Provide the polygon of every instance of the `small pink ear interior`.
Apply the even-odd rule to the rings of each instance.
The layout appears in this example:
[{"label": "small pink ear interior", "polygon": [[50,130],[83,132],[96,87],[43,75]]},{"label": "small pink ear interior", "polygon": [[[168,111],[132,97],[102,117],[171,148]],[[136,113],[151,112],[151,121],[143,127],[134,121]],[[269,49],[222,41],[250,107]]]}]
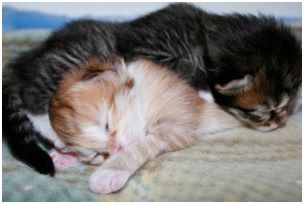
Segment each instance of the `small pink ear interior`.
[{"label": "small pink ear interior", "polygon": [[94,76],[89,80],[93,80],[93,82],[101,82],[105,80],[111,80],[114,76],[115,78],[116,72],[113,70],[105,70],[107,71],[99,72],[94,73]]},{"label": "small pink ear interior", "polygon": [[98,64],[96,68],[95,66],[97,65],[90,67],[87,74],[86,72],[82,79],[82,80],[87,81],[100,82],[105,80],[109,80],[113,79],[113,77],[120,75],[118,74],[126,70],[126,65],[124,60],[120,58],[114,62],[109,65],[110,67],[110,68],[105,70],[101,69],[96,69],[98,68]]},{"label": "small pink ear interior", "polygon": [[214,88],[220,93],[221,93],[225,95],[232,95],[239,91],[244,90],[250,87],[252,79],[252,76],[250,75],[245,75],[243,78],[231,80],[231,81],[223,85],[217,84],[216,84]]}]

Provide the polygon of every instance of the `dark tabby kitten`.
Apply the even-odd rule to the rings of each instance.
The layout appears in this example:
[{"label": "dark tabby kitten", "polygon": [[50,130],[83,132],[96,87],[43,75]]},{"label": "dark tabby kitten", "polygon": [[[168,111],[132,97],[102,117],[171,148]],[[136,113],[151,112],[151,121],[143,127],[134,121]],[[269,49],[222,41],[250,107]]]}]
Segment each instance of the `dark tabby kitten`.
[{"label": "dark tabby kitten", "polygon": [[194,88],[206,90],[210,89],[216,102],[247,125],[263,130],[271,130],[283,124],[287,117],[287,111],[300,91],[301,81],[301,47],[288,28],[276,23],[273,18],[238,15],[220,15],[210,14],[187,4],[175,4],[130,22],[115,24],[89,20],[73,22],[56,32],[45,42],[37,48],[23,54],[10,63],[5,71],[3,81],[3,128],[8,143],[14,156],[31,166],[41,173],[54,175],[54,167],[50,156],[39,147],[34,140],[34,136],[41,135],[50,139],[59,149],[64,144],[56,144],[56,140],[49,131],[50,126],[48,114],[50,100],[64,72],[75,65],[83,63],[91,56],[98,56],[102,59],[106,59],[115,54],[122,56],[129,61],[139,57],[150,59],[157,63],[165,65],[187,80]]},{"label": "dark tabby kitten", "polygon": [[301,74],[301,45],[286,27],[276,22],[273,18],[262,16],[258,17],[250,15],[245,16],[237,14],[229,15],[218,15],[207,13],[190,5],[177,4],[121,26],[116,35],[118,51],[128,59],[133,59],[138,56],[148,58],[160,63],[165,64],[187,79],[191,85],[198,89],[205,89],[207,83],[216,102],[239,119],[246,125],[264,131],[272,130],[284,124],[287,118],[289,109],[295,109],[300,98]]}]

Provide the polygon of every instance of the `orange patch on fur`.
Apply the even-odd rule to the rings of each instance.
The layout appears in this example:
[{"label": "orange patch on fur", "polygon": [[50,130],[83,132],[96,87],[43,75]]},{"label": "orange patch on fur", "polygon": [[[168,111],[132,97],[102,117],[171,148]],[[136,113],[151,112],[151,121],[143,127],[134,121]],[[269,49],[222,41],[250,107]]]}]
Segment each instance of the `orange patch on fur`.
[{"label": "orange patch on fur", "polygon": [[133,88],[134,84],[134,80],[130,78],[131,79],[129,79],[125,82],[125,86],[130,89]]},{"label": "orange patch on fur", "polygon": [[[65,73],[61,81],[55,94],[54,94],[50,108],[50,118],[55,131],[60,135],[62,140],[68,143],[75,144],[80,144],[83,146],[94,148],[98,148],[101,144],[95,139],[87,137],[78,137],[82,134],[81,129],[78,124],[79,120],[90,122],[95,121],[94,115],[98,112],[100,107],[102,107],[106,104],[110,104],[112,99],[112,94],[115,89],[115,84],[113,84],[111,79],[100,82],[99,81],[92,83],[92,80],[82,81],[84,79],[88,79],[96,73],[101,73],[105,71],[114,69],[114,63],[105,63],[96,58],[93,58],[85,64],[75,68]],[[94,106],[90,104],[99,104]],[[103,93],[101,94],[95,94],[97,93]]]},{"label": "orange patch on fur", "polygon": [[263,91],[260,85],[261,83],[261,77],[258,73],[253,79],[251,86],[247,90],[240,92],[235,95],[235,101],[239,106],[243,108],[254,109],[259,105],[263,104],[264,103],[266,99],[264,95],[263,94],[262,95]]}]

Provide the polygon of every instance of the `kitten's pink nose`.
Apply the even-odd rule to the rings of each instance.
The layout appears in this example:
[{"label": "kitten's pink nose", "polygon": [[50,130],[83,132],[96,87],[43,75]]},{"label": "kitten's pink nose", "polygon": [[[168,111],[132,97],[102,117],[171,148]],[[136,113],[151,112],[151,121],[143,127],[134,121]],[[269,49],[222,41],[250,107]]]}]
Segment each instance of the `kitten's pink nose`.
[{"label": "kitten's pink nose", "polygon": [[120,144],[118,144],[117,150],[118,152],[122,150],[123,150],[123,146]]},{"label": "kitten's pink nose", "polygon": [[119,144],[118,144],[109,151],[111,152],[109,153],[114,154],[118,152],[123,150],[124,149],[123,145]]}]

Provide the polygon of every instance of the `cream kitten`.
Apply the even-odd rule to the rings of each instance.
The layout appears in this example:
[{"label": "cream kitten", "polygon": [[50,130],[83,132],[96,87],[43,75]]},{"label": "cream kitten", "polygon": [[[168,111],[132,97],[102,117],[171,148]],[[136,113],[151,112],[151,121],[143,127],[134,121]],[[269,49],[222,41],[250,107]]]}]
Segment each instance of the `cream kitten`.
[{"label": "cream kitten", "polygon": [[239,122],[231,116],[221,110],[214,104],[206,102],[199,97],[197,92],[170,70],[158,66],[146,60],[141,60],[125,65],[121,59],[106,64],[96,59],[92,59],[87,64],[80,68],[67,73],[60,84],[52,100],[50,114],[53,127],[60,137],[70,149],[76,152],[82,162],[101,165],[91,176],[89,182],[90,189],[96,193],[106,194],[117,191],[123,187],[131,176],[145,163],[162,153],[178,150],[195,144],[199,140],[199,135],[237,126]]}]

